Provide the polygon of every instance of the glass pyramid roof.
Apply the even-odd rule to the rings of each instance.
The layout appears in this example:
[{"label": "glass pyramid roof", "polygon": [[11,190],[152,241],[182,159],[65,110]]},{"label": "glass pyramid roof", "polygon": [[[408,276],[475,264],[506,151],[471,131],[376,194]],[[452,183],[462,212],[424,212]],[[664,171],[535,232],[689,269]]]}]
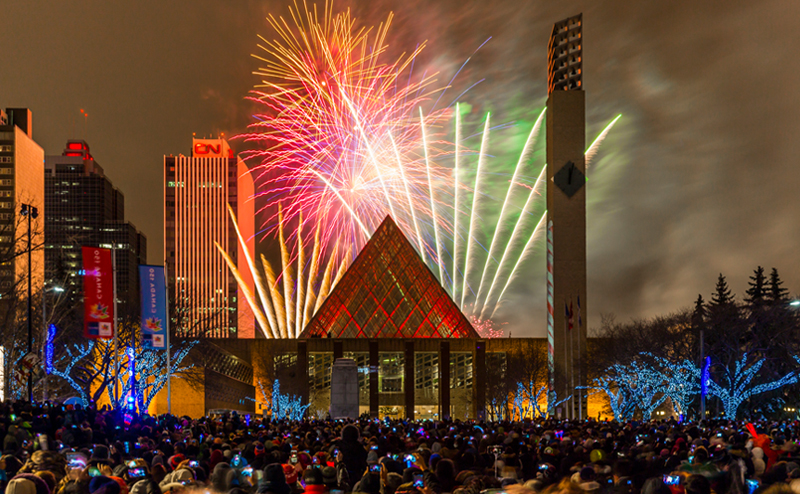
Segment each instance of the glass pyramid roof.
[{"label": "glass pyramid roof", "polygon": [[299,338],[322,337],[343,338],[479,338],[476,332],[420,257],[391,217],[387,216],[304,330]]}]

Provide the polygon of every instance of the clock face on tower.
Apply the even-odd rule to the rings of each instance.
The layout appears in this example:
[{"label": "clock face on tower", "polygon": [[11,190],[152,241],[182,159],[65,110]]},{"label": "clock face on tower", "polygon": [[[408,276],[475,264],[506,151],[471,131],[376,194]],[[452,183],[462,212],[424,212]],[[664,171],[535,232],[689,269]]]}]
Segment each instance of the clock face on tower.
[{"label": "clock face on tower", "polygon": [[556,185],[570,198],[581,189],[585,182],[585,176],[572,161],[567,161],[561,169],[556,172],[552,179],[555,185]]}]

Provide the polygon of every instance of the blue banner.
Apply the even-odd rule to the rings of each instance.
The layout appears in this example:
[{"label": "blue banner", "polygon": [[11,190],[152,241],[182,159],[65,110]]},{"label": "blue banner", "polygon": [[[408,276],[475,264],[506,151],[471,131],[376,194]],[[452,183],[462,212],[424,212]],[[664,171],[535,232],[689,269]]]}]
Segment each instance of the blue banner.
[{"label": "blue banner", "polygon": [[141,297],[141,335],[143,348],[166,349],[167,305],[164,266],[139,265]]}]

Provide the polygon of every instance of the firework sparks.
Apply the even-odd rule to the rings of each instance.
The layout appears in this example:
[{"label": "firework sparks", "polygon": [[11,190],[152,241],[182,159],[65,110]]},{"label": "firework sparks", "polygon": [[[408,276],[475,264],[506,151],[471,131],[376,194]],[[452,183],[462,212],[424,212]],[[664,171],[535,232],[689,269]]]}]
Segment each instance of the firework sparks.
[{"label": "firework sparks", "polygon": [[[263,258],[260,270],[248,256],[246,269],[253,271],[257,291],[246,296],[266,337],[297,338],[382,219],[390,213],[462,310],[473,315],[473,325],[485,327],[496,312],[503,297],[538,236],[541,222],[533,222],[534,201],[541,197],[544,169],[533,182],[525,163],[537,141],[545,112],[541,113],[534,124],[513,170],[498,171],[496,162],[487,158],[491,119],[487,113],[478,151],[470,151],[462,140],[460,107],[425,110],[434,94],[442,95],[445,88],[436,88],[434,75],[414,79],[413,62],[425,45],[395,60],[385,61],[391,16],[376,28],[360,28],[348,11],[335,14],[328,3],[322,14],[295,6],[290,9],[293,22],[270,16],[268,22],[277,35],[273,41],[262,37],[261,54],[254,56],[264,64],[257,72],[263,80],[250,97],[263,108],[242,138],[257,146],[245,154],[257,183],[264,221],[262,233],[278,239],[280,247],[280,271]],[[498,209],[499,215],[485,247],[476,236],[480,210],[489,215]],[[509,176],[502,203],[488,195],[489,174]],[[586,152],[587,165],[619,116],[606,127]],[[455,143],[446,142],[442,128],[455,113]],[[474,171],[473,185],[459,180]],[[237,267],[225,258],[235,275]],[[519,194],[519,186],[530,190]]]}]

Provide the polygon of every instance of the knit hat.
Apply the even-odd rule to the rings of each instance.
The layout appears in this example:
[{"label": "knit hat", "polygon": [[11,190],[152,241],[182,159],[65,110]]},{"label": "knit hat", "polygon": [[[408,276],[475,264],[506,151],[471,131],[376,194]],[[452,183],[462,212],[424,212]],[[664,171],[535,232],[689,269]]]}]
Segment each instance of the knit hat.
[{"label": "knit hat", "polygon": [[[30,481],[33,485],[35,490],[35,494],[50,494],[50,489],[46,482],[41,478],[33,474],[29,473],[20,473],[15,476],[12,480],[25,480]],[[27,489],[27,486],[17,486],[23,489]]]},{"label": "knit hat", "polygon": [[9,482],[5,490],[6,494],[37,494],[36,484],[30,480],[22,478],[15,478]]},{"label": "knit hat", "polygon": [[285,481],[289,484],[293,484],[297,482],[297,478],[298,476],[294,466],[289,464],[283,464],[282,466],[285,477]]},{"label": "knit hat", "polygon": [[109,478],[115,481],[120,487],[120,494],[128,494],[129,490],[128,486],[125,481],[125,480],[120,477],[114,476],[109,477]]},{"label": "knit hat", "polygon": [[323,475],[320,469],[316,468],[310,468],[305,470],[303,474],[303,480],[306,485],[323,485],[324,481]]},{"label": "knit hat", "polygon": [[112,479],[106,476],[100,476],[94,477],[89,481],[88,489],[90,494],[120,494],[121,489],[118,483]]},{"label": "knit hat", "polygon": [[321,471],[323,478],[323,483],[329,487],[337,485],[337,473],[335,467],[325,466]]},{"label": "knit hat", "polygon": [[378,462],[378,455],[376,451],[374,450],[370,450],[367,456],[367,463],[370,464],[374,464]]},{"label": "knit hat", "polygon": [[170,467],[174,470],[178,467],[178,465],[186,459],[184,455],[180,454],[176,454],[169,458],[168,462]]}]

